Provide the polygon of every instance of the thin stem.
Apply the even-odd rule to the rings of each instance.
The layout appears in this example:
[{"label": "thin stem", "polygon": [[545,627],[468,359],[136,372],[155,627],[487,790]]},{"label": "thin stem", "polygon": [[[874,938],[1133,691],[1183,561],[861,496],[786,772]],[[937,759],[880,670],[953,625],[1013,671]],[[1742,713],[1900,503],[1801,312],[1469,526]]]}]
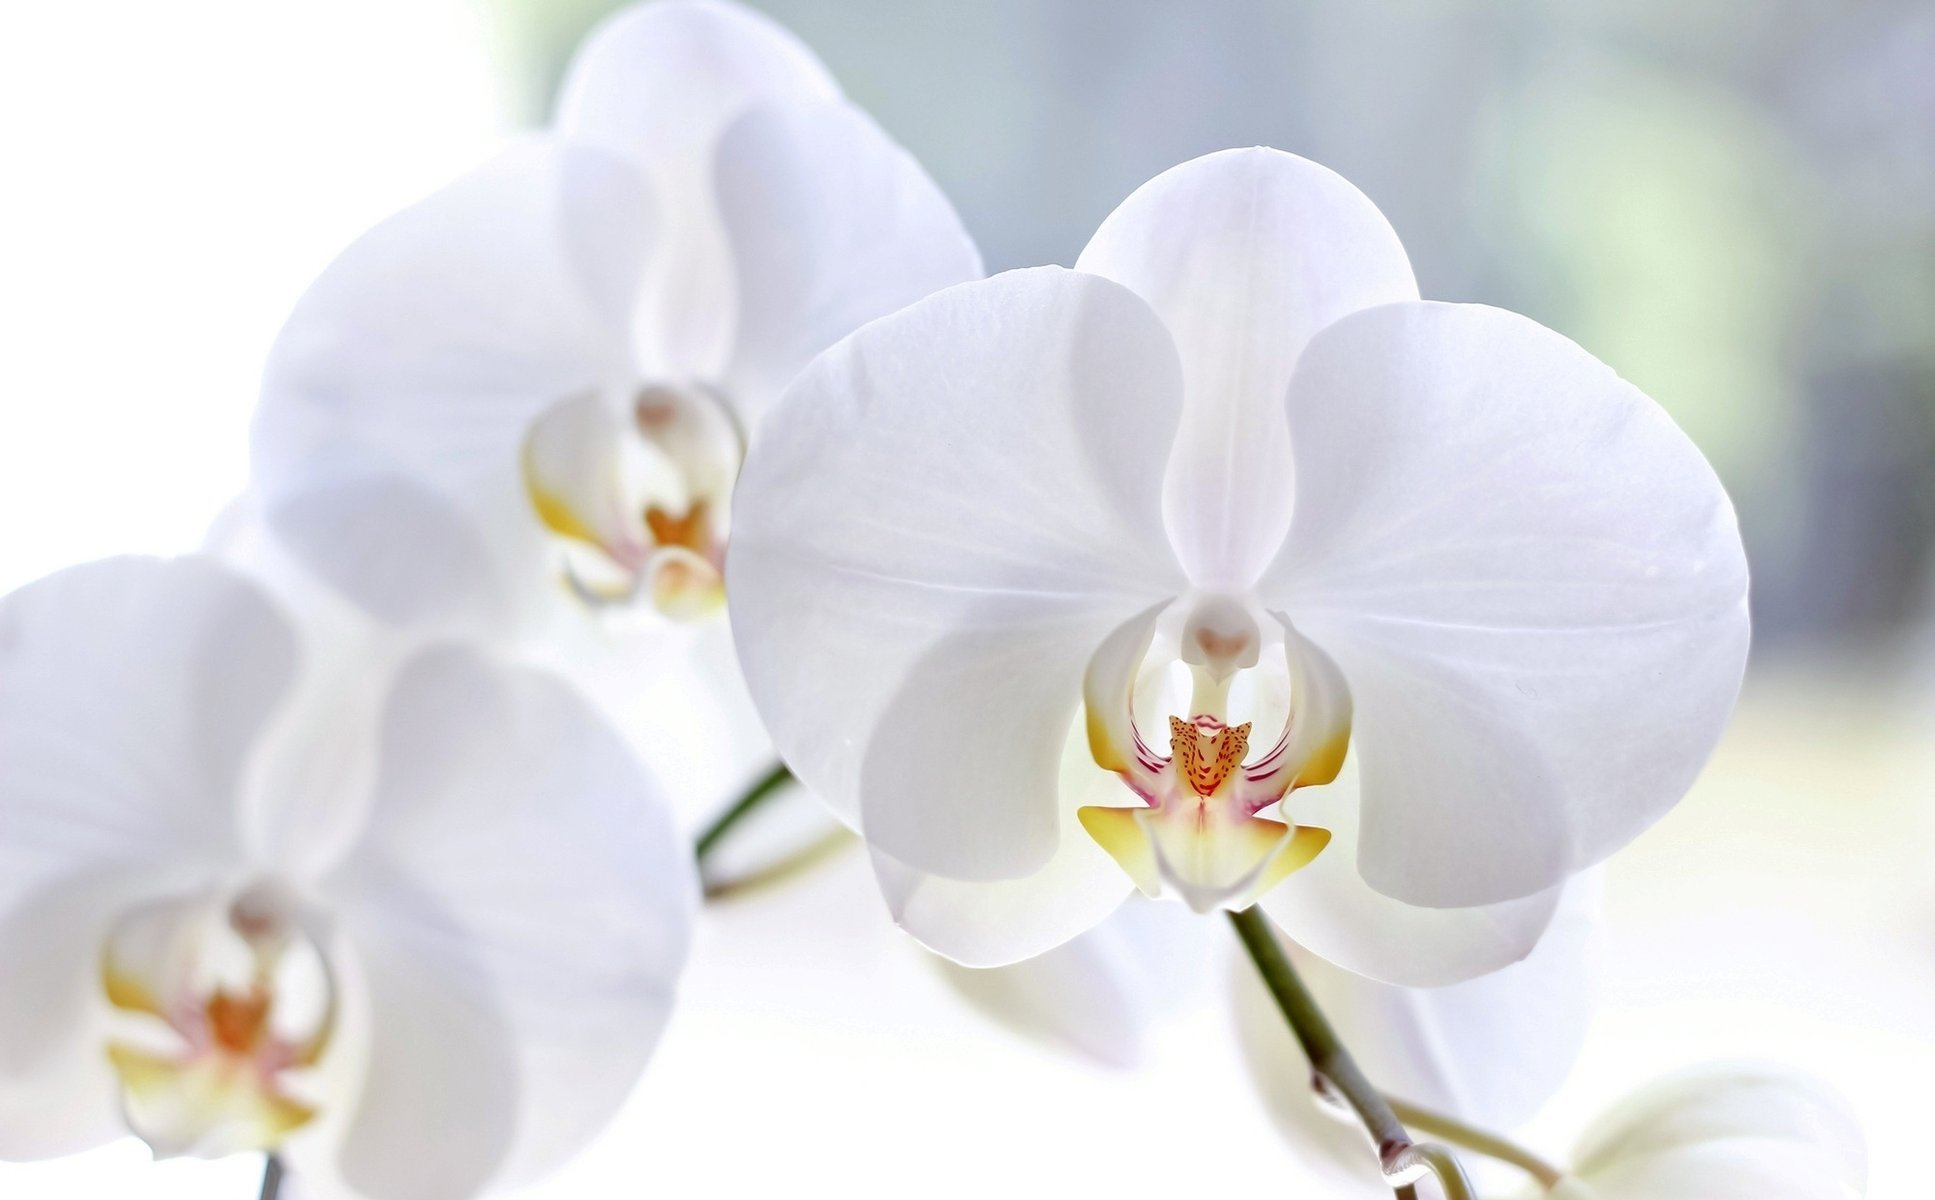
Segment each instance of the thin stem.
[{"label": "thin stem", "polygon": [[[1437,1174],[1448,1200],[1474,1200],[1471,1187],[1456,1159],[1442,1146],[1416,1144],[1379,1090],[1365,1076],[1305,986],[1261,910],[1253,906],[1228,916],[1310,1063],[1316,1086],[1344,1098],[1371,1138],[1386,1177],[1401,1177],[1422,1166]],[[1394,1190],[1403,1197],[1404,1185],[1394,1185]]]},{"label": "thin stem", "polygon": [[1525,1148],[1501,1136],[1467,1124],[1454,1118],[1395,1097],[1387,1097],[1391,1108],[1406,1126],[1522,1170],[1549,1190],[1563,1180],[1564,1172]]},{"label": "thin stem", "polygon": [[280,1194],[285,1172],[279,1156],[273,1151],[267,1151],[265,1155],[263,1172],[260,1187],[258,1200],[278,1200]]},{"label": "thin stem", "polygon": [[739,898],[759,892],[801,876],[821,864],[830,862],[841,852],[859,843],[850,830],[843,827],[830,831],[775,862],[737,877],[705,883],[702,897],[708,902]]},{"label": "thin stem", "polygon": [[758,780],[738,799],[701,832],[695,842],[695,854],[702,862],[730,830],[793,778],[785,763],[776,763],[769,772]]}]

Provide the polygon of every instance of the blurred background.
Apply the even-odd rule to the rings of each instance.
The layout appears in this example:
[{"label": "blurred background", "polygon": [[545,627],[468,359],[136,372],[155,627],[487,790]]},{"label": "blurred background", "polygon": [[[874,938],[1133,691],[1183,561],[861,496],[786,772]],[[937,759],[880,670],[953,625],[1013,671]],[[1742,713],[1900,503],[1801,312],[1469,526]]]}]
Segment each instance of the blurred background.
[{"label": "blurred background", "polygon": [[[1739,721],[1692,798],[1612,869],[1606,1008],[1575,1079],[1529,1136],[1557,1154],[1585,1114],[1658,1069],[1718,1055],[1772,1058],[1819,1071],[1851,1095],[1872,1136],[1877,1198],[1918,1196],[1935,1048],[1935,653],[1930,602],[1935,492],[1935,7],[1924,0],[1503,1],[1205,0],[1186,5],[1040,0],[914,6],[899,0],[762,0],[941,181],[996,268],[1073,260],[1092,229],[1135,186],[1178,161],[1230,145],[1271,144],[1331,165],[1376,200],[1406,241],[1427,296],[1513,307],[1573,337],[1663,403],[1707,452],[1735,496],[1755,573],[1756,653]],[[184,550],[245,479],[247,417],[268,340],[307,281],[358,231],[479,160],[516,127],[541,123],[569,49],[610,4],[586,0],[114,0],[80,6],[12,0],[0,13],[0,413],[0,589],[109,552]],[[1259,1112],[1229,1041],[1220,967],[1201,967],[1203,998],[1153,1029],[1133,1075],[1014,1038],[975,1017],[881,917],[852,861],[794,895],[711,914],[682,1012],[632,1108],[591,1156],[536,1195],[686,1194],[835,1179],[854,1195],[1036,1191],[1053,1183],[1133,1196],[1295,1179],[1296,1165]],[[70,1163],[0,1168],[0,1194],[244,1195],[252,1164],[149,1170],[131,1143]],[[1136,1129],[1153,1112],[1168,1122],[1153,1142]]]}]

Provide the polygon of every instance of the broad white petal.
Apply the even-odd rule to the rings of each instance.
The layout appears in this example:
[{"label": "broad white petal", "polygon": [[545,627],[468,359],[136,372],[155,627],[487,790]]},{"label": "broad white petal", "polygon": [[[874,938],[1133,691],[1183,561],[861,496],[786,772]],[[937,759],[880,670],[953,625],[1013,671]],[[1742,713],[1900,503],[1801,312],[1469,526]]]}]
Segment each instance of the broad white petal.
[{"label": "broad white petal", "polygon": [[639,263],[650,217],[649,198],[629,167],[595,151],[528,141],[369,231],[337,258],[300,301],[272,350],[253,436],[253,475],[267,523],[322,577],[386,620],[402,624],[463,619],[503,624],[556,591],[556,574],[544,568],[547,542],[522,485],[520,450],[533,419],[556,402],[625,380],[629,367],[626,327],[637,273],[611,264]]},{"label": "broad white petal", "polygon": [[1054,855],[1058,826],[1053,785],[1089,658],[1114,627],[1183,586],[1161,529],[1158,482],[1174,429],[1181,382],[1172,344],[1149,308],[1128,291],[1096,277],[1045,267],[955,287],[869,325],[812,363],[755,436],[739,483],[727,576],[733,626],[751,692],[785,760],[818,793],[892,856],[915,869],[981,881],[1030,875]]},{"label": "broad white petal", "polygon": [[1732,509],[1710,466],[1657,406],[1574,344],[1524,318],[1482,306],[1408,303],[1343,318],[1311,342],[1289,391],[1288,411],[1298,469],[1295,525],[1261,587],[1344,671],[1355,705],[1353,736],[1362,776],[1361,871],[1377,890],[1411,903],[1439,906],[1488,904],[1538,893],[1623,846],[1681,798],[1717,741],[1738,691],[1748,643],[1747,570]]},{"label": "broad white petal", "polygon": [[623,156],[647,179],[663,202],[665,225],[645,265],[633,327],[633,342],[645,369],[680,383],[695,378],[716,380],[727,363],[737,303],[731,255],[714,188],[713,161],[720,139],[735,119],[760,103],[803,104],[838,98],[838,87],[807,48],[778,25],[746,8],[727,3],[678,1],[629,6],[596,28],[575,56],[561,90],[556,126],[569,140]]},{"label": "broad white petal", "polygon": [[1762,1063],[1706,1064],[1654,1082],[1611,1109],[1586,1132],[1575,1151],[1573,1170],[1603,1200],[1740,1200],[1774,1196],[1782,1200],[1856,1200],[1866,1192],[1867,1150],[1860,1126],[1844,1100],[1822,1084],[1783,1068]]},{"label": "broad white petal", "polygon": [[1596,871],[1569,882],[1549,928],[1528,957],[1489,974],[1444,987],[1410,988],[1375,982],[1299,951],[1294,954],[1313,993],[1369,1075],[1391,1094],[1493,1129],[1513,1129],[1532,1116],[1566,1079],[1584,1042],[1595,1001],[1595,951],[1600,919],[1600,881]]},{"label": "broad white petal", "polygon": [[1392,984],[1416,987],[1437,987],[1479,977],[1525,959],[1546,931],[1560,902],[1561,887],[1495,905],[1460,908],[1432,908],[1407,904],[1373,889],[1360,874],[1360,756],[1353,746],[1336,781],[1326,786],[1296,789],[1283,801],[1284,817],[1332,831],[1332,841],[1313,862],[1264,895],[1259,902],[1292,939],[1315,954],[1350,971]]},{"label": "broad white petal", "polygon": [[1182,905],[1133,897],[1100,925],[1040,955],[1007,966],[980,970],[941,960],[944,976],[957,992],[985,1014],[1017,1032],[1046,1040],[1106,1065],[1128,1068],[1138,1064],[1149,1029],[1197,989],[1205,972],[1210,933],[1223,933],[1219,923],[1206,922]]},{"label": "broad white petal", "polygon": [[102,1144],[129,1133],[121,1115],[121,1088],[107,1057],[108,1012],[101,986],[101,952],[115,919],[150,895],[146,888],[167,888],[151,871],[114,867],[58,878],[28,892],[9,885],[8,906],[0,918],[0,961],[5,963],[5,986],[0,988],[0,1160],[23,1160],[62,1156]]},{"label": "broad white petal", "polygon": [[801,106],[762,105],[733,122],[719,146],[716,167],[718,197],[736,269],[739,312],[726,387],[745,426],[753,426],[810,358],[871,319],[891,313],[941,288],[980,277],[981,257],[945,196],[917,162],[858,108],[841,100]]},{"label": "broad white petal", "polygon": [[298,650],[287,623],[256,588],[210,559],[116,558],[63,570],[0,599],[0,801],[6,835],[0,842],[0,909],[13,894],[60,875],[118,867],[175,871],[227,867],[239,857],[238,786],[258,736],[291,684]]},{"label": "broad white petal", "polygon": [[755,104],[771,100],[801,103],[838,97],[840,89],[809,48],[776,23],[747,7],[717,0],[666,0],[627,6],[604,20],[589,34],[573,58],[560,93],[555,124],[562,134],[619,153],[648,171],[668,159],[707,154],[732,121]]},{"label": "broad white petal", "polygon": [[579,1147],[612,1115],[642,1068],[664,1023],[685,951],[697,893],[689,851],[624,743],[561,681],[452,648],[428,651],[404,667],[387,710],[376,798],[368,831],[326,887],[372,981],[370,1081],[343,1143],[342,1173],[374,1195],[440,1196],[462,1192],[452,1180],[514,1180],[548,1168]]},{"label": "broad white petal", "polygon": [[1293,466],[1281,398],[1304,346],[1317,331],[1348,312],[1419,295],[1407,257],[1391,226],[1368,198],[1340,176],[1314,163],[1280,151],[1258,148],[1218,152],[1175,167],[1139,188],[1104,222],[1076,263],[1078,269],[1116,279],[1153,305],[1173,335],[1182,357],[1186,392],[1184,417],[1167,481],[1167,512],[1173,538],[1192,579],[1205,586],[1240,587],[1250,585],[1281,543],[1290,518]]},{"label": "broad white petal", "polygon": [[1087,737],[1078,730],[1064,741],[1058,784],[1049,781],[1061,813],[1054,856],[1039,870],[1022,878],[989,882],[965,882],[913,870],[875,849],[873,860],[876,875],[895,921],[933,951],[969,968],[999,967],[1026,960],[1060,946],[1106,921],[1133,891],[1130,879],[1112,857],[1084,831],[1076,814],[1086,804],[1120,804],[1131,797],[1118,777],[1097,767],[1089,756]]}]

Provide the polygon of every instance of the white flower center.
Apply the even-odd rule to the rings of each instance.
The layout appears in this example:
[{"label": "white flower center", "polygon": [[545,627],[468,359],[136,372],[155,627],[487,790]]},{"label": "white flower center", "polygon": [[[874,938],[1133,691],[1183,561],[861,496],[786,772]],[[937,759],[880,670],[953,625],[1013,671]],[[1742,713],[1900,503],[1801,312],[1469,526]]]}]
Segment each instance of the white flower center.
[{"label": "white flower center", "polygon": [[1232,685],[1262,662],[1262,634],[1251,606],[1236,597],[1212,594],[1189,601],[1174,642],[1174,659],[1188,665],[1192,684],[1188,714],[1169,713],[1166,755],[1144,740],[1134,709],[1135,682],[1142,676],[1156,625],[1153,619],[1124,626],[1095,653],[1085,684],[1091,751],[1098,765],[1119,775],[1143,807],[1086,807],[1078,813],[1085,827],[1149,895],[1173,893],[1199,911],[1242,907],[1314,858],[1329,842],[1328,831],[1257,816],[1299,785],[1328,782],[1340,767],[1349,729],[1348,697],[1308,660],[1315,653],[1285,625],[1285,650],[1293,696],[1280,734],[1264,754],[1251,758],[1253,723],[1228,724]]},{"label": "white flower center", "polygon": [[648,384],[621,399],[599,392],[558,401],[533,424],[523,446],[523,474],[528,498],[537,517],[559,543],[562,580],[581,601],[598,609],[630,605],[642,598],[667,615],[689,619],[715,611],[723,599],[723,562],[731,491],[743,454],[743,440],[726,403],[714,391],[695,385]]},{"label": "white flower center", "polygon": [[306,1072],[318,1064],[336,1029],[336,986],[322,951],[297,921],[293,898],[273,883],[258,883],[228,897],[202,895],[148,904],[124,915],[111,929],[100,960],[103,991],[121,1020],[106,1050],[122,1082],[123,1110],[130,1128],[161,1156],[189,1154],[210,1157],[273,1147],[317,1116],[317,1107],[302,1095]]}]

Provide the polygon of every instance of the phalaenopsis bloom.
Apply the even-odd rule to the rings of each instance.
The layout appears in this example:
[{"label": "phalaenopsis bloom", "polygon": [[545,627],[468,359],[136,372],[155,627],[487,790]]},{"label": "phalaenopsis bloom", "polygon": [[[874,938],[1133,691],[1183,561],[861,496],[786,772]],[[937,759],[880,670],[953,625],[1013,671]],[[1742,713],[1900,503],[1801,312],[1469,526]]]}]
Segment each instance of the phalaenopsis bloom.
[{"label": "phalaenopsis bloom", "polygon": [[0,1156],[27,1159],[70,1152],[134,1132],[162,1156],[281,1149],[315,1191],[396,1198],[465,1196],[530,1177],[582,1147],[615,1111],[653,1050],[683,961],[697,894],[688,846],[623,740],[561,680],[454,645],[423,647],[390,666],[296,626],[257,586],[208,559],[117,559],[69,569],[0,599],[0,1043]]},{"label": "phalaenopsis bloom", "polygon": [[[783,388],[812,355],[868,320],[982,271],[977,252],[945,198],[916,162],[849,100],[807,48],[765,18],[731,4],[680,0],[627,8],[594,31],[568,69],[553,126],[364,235],[324,272],[292,314],[272,353],[253,439],[257,506],[271,533],[305,565],[380,618],[403,627],[480,630],[542,643],[586,682],[632,703],[663,681],[642,745],[675,793],[730,791],[770,751],[747,712],[753,745],[734,756],[726,744],[743,732],[697,719],[707,688],[723,688],[728,721],[745,710],[723,622],[700,620],[721,610],[723,560],[744,443]],[[617,647],[614,638],[654,611],[705,625],[685,635],[646,620],[649,638]],[[687,654],[701,662],[697,678],[674,670]]]},{"label": "phalaenopsis bloom", "polygon": [[1400,983],[1449,983],[1524,957],[1549,919],[1563,881],[1629,841],[1680,799],[1714,745],[1736,697],[1748,645],[1747,574],[1732,507],[1707,462],[1657,405],[1564,337],[1497,308],[1422,302],[1400,242],[1371,201],[1329,170],[1290,155],[1261,148],[1207,156],[1161,175],[1108,218],[1071,270],[1040,267],[954,287],[867,326],[815,360],[758,430],[739,482],[728,576],[735,634],[752,692],[786,761],[870,841],[897,917],[936,950],[978,964],[1025,958],[1099,922],[1134,887],[1209,910],[1261,903],[1299,942],[1346,967]]}]

